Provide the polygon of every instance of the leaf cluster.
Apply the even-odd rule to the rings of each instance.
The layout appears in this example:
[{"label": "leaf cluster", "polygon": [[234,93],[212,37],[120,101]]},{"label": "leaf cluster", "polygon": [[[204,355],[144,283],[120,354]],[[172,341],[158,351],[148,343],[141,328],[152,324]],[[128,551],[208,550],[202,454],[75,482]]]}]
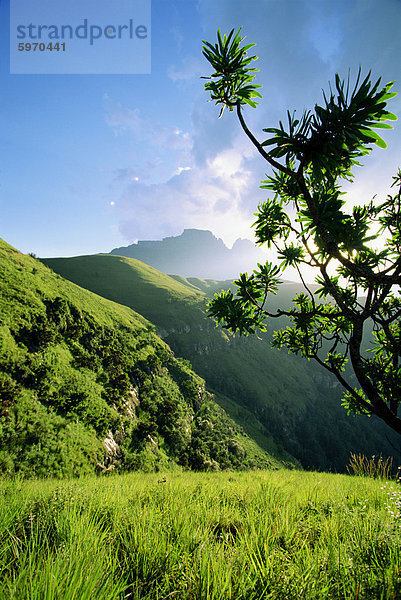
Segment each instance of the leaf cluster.
[{"label": "leaf cluster", "polygon": [[261,143],[262,147],[274,146],[268,153],[272,158],[284,158],[288,162],[294,160],[305,169],[309,167],[313,174],[314,182],[327,181],[332,184],[339,177],[352,178],[351,168],[356,165],[360,165],[359,158],[369,153],[373,144],[386,149],[386,143],[374,129],[391,129],[391,125],[384,121],[396,121],[396,116],[385,109],[387,101],[397,94],[390,92],[394,82],[390,82],[380,89],[380,78],[373,84],[370,79],[372,73],[368,73],[361,83],[361,69],[352,90],[350,86],[350,77],[346,82],[336,75],[334,87],[327,96],[323,91],[324,105],[315,104],[314,111],[305,111],[301,118],[297,119],[294,113],[287,112],[288,124],[287,129],[280,120],[279,128],[267,128],[262,130],[273,135]]},{"label": "leaf cluster", "polygon": [[220,30],[217,31],[218,41],[214,46],[205,40],[202,52],[215,71],[209,78],[211,80],[205,84],[205,89],[210,92],[211,100],[215,101],[216,105],[222,104],[220,117],[227,106],[231,111],[238,103],[250,105],[254,108],[257,104],[254,99],[262,96],[256,89],[262,87],[252,83],[257,69],[249,66],[252,61],[256,60],[258,56],[248,56],[248,50],[255,45],[251,43],[242,47],[240,45],[243,39],[240,34],[240,30],[235,34],[233,28],[228,35],[221,35]]}]

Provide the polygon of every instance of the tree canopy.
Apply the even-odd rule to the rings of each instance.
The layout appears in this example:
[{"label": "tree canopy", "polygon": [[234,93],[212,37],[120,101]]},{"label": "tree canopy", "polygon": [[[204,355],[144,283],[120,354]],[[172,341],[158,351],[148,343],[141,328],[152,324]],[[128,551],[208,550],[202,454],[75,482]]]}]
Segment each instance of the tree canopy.
[{"label": "tree canopy", "polygon": [[[257,244],[276,248],[278,261],[258,265],[251,274],[242,273],[235,282],[236,291],[222,291],[209,304],[209,313],[227,329],[247,335],[266,330],[266,320],[286,316],[289,320],[289,326],[274,333],[272,342],[274,346],[316,361],[339,381],[345,390],[343,404],[350,414],[376,415],[401,435],[401,420],[397,414],[401,398],[401,255],[401,169],[393,178],[394,192],[381,202],[375,198],[349,209],[340,186],[341,181],[353,179],[353,167],[376,146],[386,149],[386,143],[376,130],[392,129],[391,123],[398,118],[386,109],[388,100],[397,95],[391,91],[393,81],[381,87],[381,79],[373,82],[370,71],[364,78],[360,70],[353,85],[337,75],[322,103],[299,117],[287,111],[286,122],[262,130],[269,135],[260,142],[249,129],[242,114],[244,105],[256,107],[261,86],[254,83],[257,69],[250,65],[258,58],[247,53],[255,44],[244,45],[240,30],[223,36],[218,29],[215,45],[204,40],[203,53],[214,70],[204,87],[222,114],[225,108],[235,111],[244,132],[274,171],[260,185],[271,192],[271,197],[259,205],[254,225]],[[297,295],[289,309],[269,310],[268,294],[276,294],[287,267],[296,268],[305,290]],[[315,287],[305,281],[305,267],[315,270]]]}]

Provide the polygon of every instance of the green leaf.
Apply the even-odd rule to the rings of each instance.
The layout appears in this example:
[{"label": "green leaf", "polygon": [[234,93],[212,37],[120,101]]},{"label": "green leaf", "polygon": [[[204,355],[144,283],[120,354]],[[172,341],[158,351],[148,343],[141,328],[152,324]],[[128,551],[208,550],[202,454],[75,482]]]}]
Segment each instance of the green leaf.
[{"label": "green leaf", "polygon": [[379,123],[375,123],[373,127],[376,129],[393,129],[393,126],[388,124],[389,123],[383,123],[377,122]]},{"label": "green leaf", "polygon": [[384,149],[388,147],[385,141],[374,131],[370,129],[360,129],[360,132],[373,140],[375,144]]}]

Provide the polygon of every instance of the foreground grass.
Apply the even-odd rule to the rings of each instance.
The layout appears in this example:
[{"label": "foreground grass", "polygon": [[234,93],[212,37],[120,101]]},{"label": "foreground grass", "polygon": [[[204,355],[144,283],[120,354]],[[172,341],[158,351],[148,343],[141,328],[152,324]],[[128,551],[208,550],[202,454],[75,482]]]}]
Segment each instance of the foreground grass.
[{"label": "foreground grass", "polygon": [[1,482],[0,489],[0,598],[64,600],[163,599],[247,600],[258,599],[374,599],[401,598],[401,549],[400,486],[364,478],[316,473],[278,471],[217,474],[167,473],[165,482],[160,474],[133,474],[102,479],[91,478],[64,482],[46,481]]}]

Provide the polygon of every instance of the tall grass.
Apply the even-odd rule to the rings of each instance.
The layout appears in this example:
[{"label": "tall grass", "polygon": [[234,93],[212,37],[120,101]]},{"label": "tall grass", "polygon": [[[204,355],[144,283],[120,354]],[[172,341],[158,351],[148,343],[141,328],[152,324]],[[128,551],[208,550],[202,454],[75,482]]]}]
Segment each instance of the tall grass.
[{"label": "tall grass", "polygon": [[101,479],[92,478],[59,482],[50,481],[2,482],[0,487],[0,598],[76,600],[86,599],[179,600],[336,599],[380,599],[401,598],[401,487],[365,478],[315,473],[267,472],[199,474],[165,473],[166,481],[159,475],[138,473]]},{"label": "tall grass", "polygon": [[369,458],[361,454],[357,454],[351,453],[350,460],[347,469],[348,473],[360,476],[369,477],[379,479],[391,479],[393,467],[393,458],[391,457],[384,459],[380,453],[379,457],[374,455]]}]

